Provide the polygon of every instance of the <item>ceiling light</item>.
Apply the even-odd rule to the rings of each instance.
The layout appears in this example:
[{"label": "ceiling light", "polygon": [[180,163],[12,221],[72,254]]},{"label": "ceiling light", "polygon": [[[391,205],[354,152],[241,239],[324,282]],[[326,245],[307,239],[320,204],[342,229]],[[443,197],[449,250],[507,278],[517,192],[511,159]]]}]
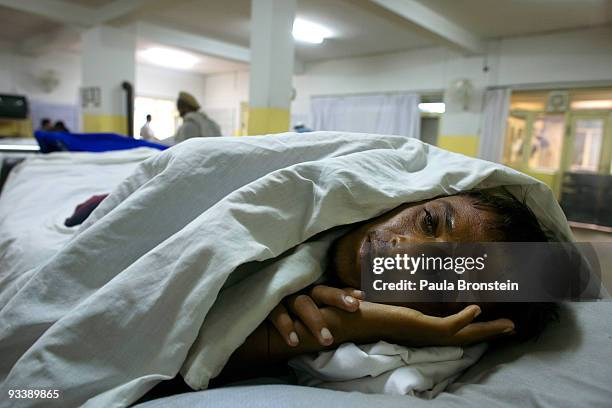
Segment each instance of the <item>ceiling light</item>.
[{"label": "ceiling light", "polygon": [[327,38],[332,36],[333,34],[330,30],[323,26],[297,17],[294,21],[292,34],[295,40],[314,44],[320,44]]},{"label": "ceiling light", "polygon": [[430,113],[444,113],[445,111],[445,103],[420,103],[419,102],[418,107],[421,112]]},{"label": "ceiling light", "polygon": [[581,101],[576,101],[571,103],[571,109],[612,109],[612,100],[585,100]]},{"label": "ceiling light", "polygon": [[191,54],[183,51],[173,49],[158,47],[152,47],[140,52],[140,56],[149,62],[156,65],[172,68],[181,69],[188,69],[193,67],[200,59]]}]

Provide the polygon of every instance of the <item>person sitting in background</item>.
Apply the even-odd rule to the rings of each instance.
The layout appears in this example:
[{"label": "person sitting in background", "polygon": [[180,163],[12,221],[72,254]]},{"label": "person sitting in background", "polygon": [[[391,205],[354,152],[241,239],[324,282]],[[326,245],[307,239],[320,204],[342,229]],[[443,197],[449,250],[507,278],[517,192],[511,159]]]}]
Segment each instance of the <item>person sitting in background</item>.
[{"label": "person sitting in background", "polygon": [[39,131],[53,131],[53,127],[50,119],[48,118],[43,118],[40,123]]},{"label": "person sitting in background", "polygon": [[212,120],[204,113],[200,111],[200,105],[192,95],[186,92],[180,92],[177,101],[177,108],[181,117],[183,118],[183,123],[178,130],[174,138],[174,143],[179,143],[187,139],[197,137],[210,137],[221,136],[221,131],[217,123]]},{"label": "person sitting in background", "polygon": [[61,121],[57,121],[53,127],[52,131],[70,133],[69,129],[65,126],[64,122],[60,120]]},{"label": "person sitting in background", "polygon": [[147,115],[146,116],[146,122],[142,127],[140,131],[140,135],[142,139],[149,141],[155,141],[157,140],[154,135],[154,133],[150,125],[152,118],[153,117],[149,114]]}]

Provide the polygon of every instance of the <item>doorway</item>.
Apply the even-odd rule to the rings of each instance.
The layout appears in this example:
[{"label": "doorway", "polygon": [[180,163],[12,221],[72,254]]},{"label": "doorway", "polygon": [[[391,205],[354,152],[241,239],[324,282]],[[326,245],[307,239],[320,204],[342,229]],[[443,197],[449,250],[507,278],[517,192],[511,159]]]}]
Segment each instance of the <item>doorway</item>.
[{"label": "doorway", "polygon": [[612,206],[607,205],[612,197],[612,88],[557,90],[514,92],[511,98],[510,111],[507,123],[503,162],[548,184],[555,193],[569,220],[578,223],[612,227]]}]

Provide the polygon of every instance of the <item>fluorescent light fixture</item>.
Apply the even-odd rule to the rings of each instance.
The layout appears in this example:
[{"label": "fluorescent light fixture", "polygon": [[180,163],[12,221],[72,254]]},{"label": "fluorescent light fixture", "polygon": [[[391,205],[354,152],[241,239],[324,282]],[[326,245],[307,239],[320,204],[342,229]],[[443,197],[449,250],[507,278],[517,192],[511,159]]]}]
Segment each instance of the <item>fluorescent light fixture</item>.
[{"label": "fluorescent light fixture", "polygon": [[40,151],[40,149],[38,145],[29,145],[9,144],[0,144],[0,151],[24,151],[35,152]]},{"label": "fluorescent light fixture", "polygon": [[295,40],[313,44],[321,44],[327,38],[331,37],[333,34],[329,29],[316,23],[299,18],[294,19],[292,34]]},{"label": "fluorescent light fixture", "polygon": [[170,68],[181,69],[191,69],[199,60],[199,58],[187,52],[174,49],[159,47],[152,47],[139,52],[140,56],[149,62],[153,64]]},{"label": "fluorescent light fixture", "polygon": [[576,101],[571,103],[571,109],[612,109],[612,100],[608,99],[609,100],[590,100]]},{"label": "fluorescent light fixture", "polygon": [[438,103],[420,103],[419,102],[418,107],[421,112],[430,113],[444,113],[445,111],[445,103]]}]

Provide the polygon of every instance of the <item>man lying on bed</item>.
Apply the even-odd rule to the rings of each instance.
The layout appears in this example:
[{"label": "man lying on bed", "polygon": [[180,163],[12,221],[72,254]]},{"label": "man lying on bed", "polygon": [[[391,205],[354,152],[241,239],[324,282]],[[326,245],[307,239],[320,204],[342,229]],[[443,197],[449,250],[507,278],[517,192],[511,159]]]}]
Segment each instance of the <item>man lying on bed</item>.
[{"label": "man lying on bed", "polygon": [[269,368],[299,354],[333,348],[344,342],[363,344],[382,340],[408,346],[465,345],[508,336],[523,339],[536,336],[556,313],[554,304],[524,303],[478,305],[421,303],[386,305],[362,301],[363,295],[358,289],[360,285],[360,260],[365,254],[361,247],[369,237],[385,242],[397,240],[407,244],[431,242],[538,242],[547,240],[534,215],[528,207],[508,193],[470,192],[458,195],[438,198],[423,202],[404,205],[376,218],[360,224],[338,239],[331,249],[329,274],[335,287],[319,285],[287,298],[272,311],[267,322],[260,325],[234,354],[217,381],[232,380],[252,375],[260,376]]},{"label": "man lying on bed", "polygon": [[364,242],[368,239],[384,243],[396,240],[405,244],[416,244],[430,242],[539,242],[548,240],[536,218],[528,207],[508,193],[473,191],[453,196],[442,197],[419,203],[406,204],[376,218],[356,225],[336,241],[329,253],[328,283],[337,287],[318,285],[287,298],[270,313],[268,320],[260,325],[234,354],[214,384],[274,372],[278,363],[283,363],[296,355],[333,348],[344,342],[363,344],[383,340],[408,346],[465,345],[493,339],[510,337],[524,339],[537,335],[555,314],[555,308],[552,304],[532,303],[469,305],[458,303],[408,303],[400,305],[389,305],[366,302],[359,288],[361,258],[367,255],[362,249]]}]

